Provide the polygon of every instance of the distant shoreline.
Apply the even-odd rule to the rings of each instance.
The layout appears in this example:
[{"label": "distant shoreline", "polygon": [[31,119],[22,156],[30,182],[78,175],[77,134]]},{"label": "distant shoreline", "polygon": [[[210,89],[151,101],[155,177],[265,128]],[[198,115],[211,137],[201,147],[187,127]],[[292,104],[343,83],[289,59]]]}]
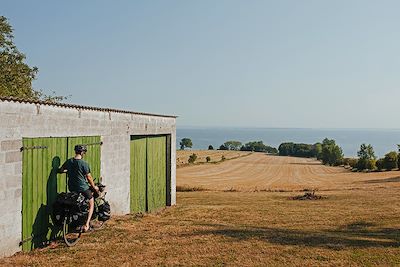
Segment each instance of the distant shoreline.
[{"label": "distant shoreline", "polygon": [[281,143],[290,142],[312,144],[320,142],[325,138],[334,139],[339,146],[342,147],[345,157],[355,157],[359,148],[362,143],[371,144],[374,148],[375,152],[378,157],[382,157],[387,153],[391,151],[397,151],[397,144],[400,143],[400,129],[338,129],[310,128],[242,128],[238,127],[234,128],[226,127],[184,127],[182,126],[177,128],[177,148],[179,148],[179,142],[181,138],[190,138],[193,143],[193,149],[207,149],[209,144],[217,148],[226,141],[235,140],[244,143],[251,141],[262,141],[267,145],[278,148]]}]

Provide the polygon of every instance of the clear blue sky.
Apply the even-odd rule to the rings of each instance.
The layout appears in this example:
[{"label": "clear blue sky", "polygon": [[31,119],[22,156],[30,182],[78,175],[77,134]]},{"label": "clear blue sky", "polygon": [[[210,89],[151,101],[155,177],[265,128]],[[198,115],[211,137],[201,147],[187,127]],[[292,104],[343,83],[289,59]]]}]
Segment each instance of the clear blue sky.
[{"label": "clear blue sky", "polygon": [[28,63],[39,68],[39,76],[34,86],[49,92],[53,90],[62,95],[73,95],[67,102],[88,105],[126,109],[136,111],[179,115],[178,125],[209,126],[348,128],[399,128],[400,74],[400,1],[349,1],[291,0],[261,1],[207,0],[187,1],[34,1],[2,0],[0,15],[6,16],[14,28],[16,46],[26,54]]}]

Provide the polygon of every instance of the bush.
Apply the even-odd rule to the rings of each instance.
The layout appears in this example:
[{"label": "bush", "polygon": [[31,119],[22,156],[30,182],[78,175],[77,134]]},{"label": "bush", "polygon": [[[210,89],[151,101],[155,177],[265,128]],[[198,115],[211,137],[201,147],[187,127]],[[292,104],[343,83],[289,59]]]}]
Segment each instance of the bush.
[{"label": "bush", "polygon": [[372,170],[376,169],[376,160],[374,159],[359,159],[356,167],[359,171],[366,170]]},{"label": "bush", "polygon": [[211,159],[208,155],[206,158],[206,162],[210,162],[211,160]]},{"label": "bush", "polygon": [[346,166],[351,166],[349,167],[355,168],[357,165],[358,160],[355,158],[344,158],[343,160],[343,164]]},{"label": "bush", "polygon": [[213,146],[211,145],[209,145],[208,148],[208,150],[214,150]]},{"label": "bush", "polygon": [[357,166],[358,161],[359,160],[355,158],[351,158],[348,163],[349,163],[349,167],[350,165],[353,169],[354,168]]},{"label": "bush", "polygon": [[334,164],[334,166],[343,166],[344,164],[344,162],[342,158],[340,159],[341,158],[337,159],[337,160]]},{"label": "bush", "polygon": [[366,166],[368,170],[375,170],[376,168],[376,161],[375,159],[371,159],[367,161],[367,165]]},{"label": "bush", "polygon": [[398,167],[398,153],[393,151],[386,154],[383,160],[383,168],[387,170],[397,169]]},{"label": "bush", "polygon": [[197,156],[194,152],[193,154],[189,156],[188,163],[195,163],[196,159],[197,161]]},{"label": "bush", "polygon": [[382,171],[380,170],[384,169],[384,160],[382,157],[380,160],[379,158],[376,162],[376,166],[379,171]]}]

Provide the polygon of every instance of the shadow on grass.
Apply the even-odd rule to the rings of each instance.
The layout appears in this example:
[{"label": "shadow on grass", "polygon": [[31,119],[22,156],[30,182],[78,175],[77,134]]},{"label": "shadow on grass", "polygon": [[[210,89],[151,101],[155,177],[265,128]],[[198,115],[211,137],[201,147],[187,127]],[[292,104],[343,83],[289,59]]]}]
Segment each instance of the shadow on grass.
[{"label": "shadow on grass", "polygon": [[368,180],[363,183],[366,183],[368,184],[373,183],[385,183],[400,182],[400,176],[398,177],[394,177],[383,179],[378,179]]},{"label": "shadow on grass", "polygon": [[283,245],[291,245],[315,247],[326,248],[337,250],[352,247],[362,248],[379,247],[400,247],[400,229],[389,228],[375,229],[369,229],[376,225],[366,222],[358,221],[353,223],[339,227],[335,230],[331,230],[316,232],[291,229],[287,229],[263,227],[235,227],[216,224],[200,224],[203,226],[208,226],[215,229],[197,231],[185,236],[210,235],[228,237],[238,241],[253,239],[262,240],[271,243]]}]

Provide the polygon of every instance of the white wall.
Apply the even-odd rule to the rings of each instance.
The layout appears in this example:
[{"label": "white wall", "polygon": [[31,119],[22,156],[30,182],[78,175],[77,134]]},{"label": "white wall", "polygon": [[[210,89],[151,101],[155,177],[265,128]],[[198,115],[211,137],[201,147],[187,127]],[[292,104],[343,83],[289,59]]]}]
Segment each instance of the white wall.
[{"label": "white wall", "polygon": [[176,121],[175,117],[148,115],[92,110],[51,105],[12,102],[0,100],[0,200],[2,204],[0,208],[0,256],[11,255],[20,250],[19,244],[21,240],[22,220],[21,210],[22,206],[22,154],[20,150],[23,137],[56,137],[79,136],[101,136],[103,142],[101,153],[101,173],[104,182],[107,186],[107,198],[110,202],[113,214],[125,214],[130,212],[130,135],[171,134],[171,205],[176,204]]}]

